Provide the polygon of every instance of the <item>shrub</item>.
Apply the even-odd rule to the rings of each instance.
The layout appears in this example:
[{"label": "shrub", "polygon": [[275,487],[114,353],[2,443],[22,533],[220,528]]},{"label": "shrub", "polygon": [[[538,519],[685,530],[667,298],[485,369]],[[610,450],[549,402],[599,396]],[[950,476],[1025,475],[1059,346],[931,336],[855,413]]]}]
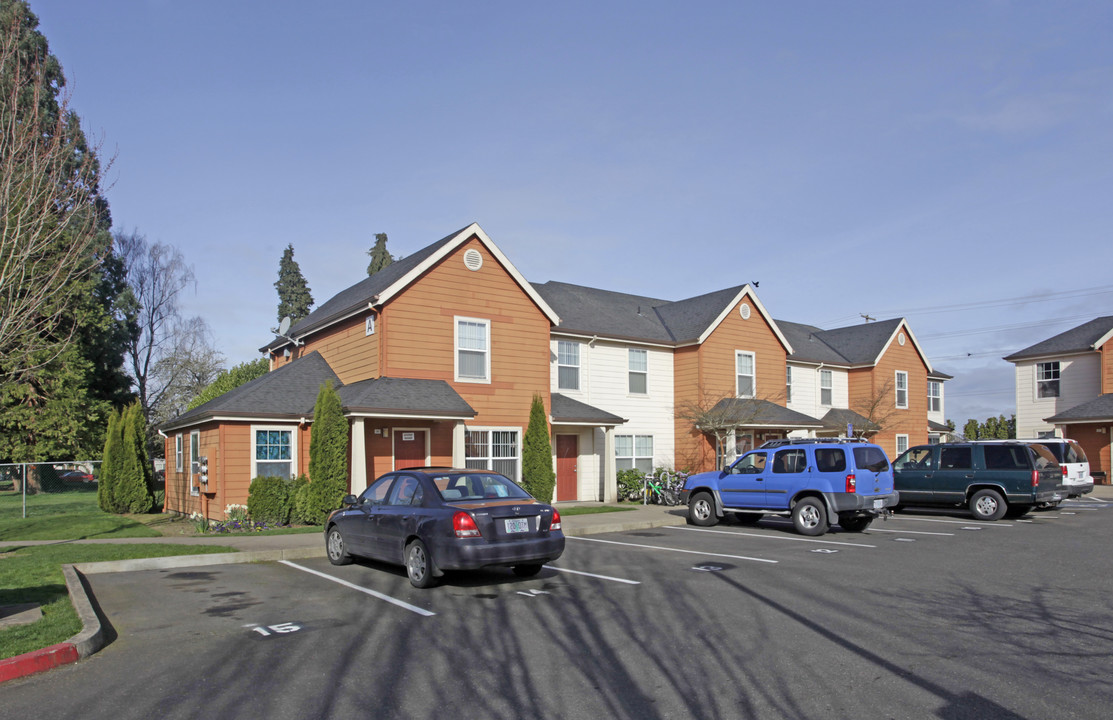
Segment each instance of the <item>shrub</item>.
[{"label": "shrub", "polygon": [[119,477],[115,480],[114,495],[117,512],[146,513],[151,509],[153,502],[149,477],[150,471],[145,448],[146,436],[146,426],[139,403],[135,403],[124,411],[122,418],[123,430],[123,455]]},{"label": "shrub", "polygon": [[297,477],[293,482],[291,489],[291,521],[303,524],[312,524],[307,522],[309,495],[308,487],[310,483],[308,477],[304,474]]},{"label": "shrub", "polygon": [[549,435],[549,429],[543,402],[540,396],[535,394],[532,401],[529,422],[523,442],[523,462],[522,475],[524,488],[536,498],[544,502],[550,502],[553,498],[556,477],[553,468],[552,450]]},{"label": "shrub", "polygon": [[341,402],[337,392],[330,382],[322,385],[316,401],[311,432],[309,473],[310,481],[305,491],[306,495],[303,522],[314,525],[322,525],[329,512],[339,507],[348,487],[348,459],[349,425],[343,414]]},{"label": "shrub", "polygon": [[616,476],[618,489],[618,495],[620,500],[635,497],[642,491],[644,474],[640,471],[636,469],[626,469],[617,472]]},{"label": "shrub", "polygon": [[290,513],[290,481],[279,477],[261,476],[252,480],[249,490],[247,505],[247,512],[252,521],[259,523],[285,524],[289,521]]},{"label": "shrub", "polygon": [[118,512],[115,497],[116,480],[120,473],[123,453],[123,420],[119,409],[114,409],[109,417],[105,444],[98,481],[98,505],[101,510],[112,513]]}]

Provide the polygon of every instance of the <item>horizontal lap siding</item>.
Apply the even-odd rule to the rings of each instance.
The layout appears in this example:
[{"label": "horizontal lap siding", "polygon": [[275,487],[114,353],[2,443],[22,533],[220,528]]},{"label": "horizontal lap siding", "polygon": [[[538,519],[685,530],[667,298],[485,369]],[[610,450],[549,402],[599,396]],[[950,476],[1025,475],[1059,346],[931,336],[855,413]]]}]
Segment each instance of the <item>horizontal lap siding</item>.
[{"label": "horizontal lap siding", "polygon": [[1113,340],[1101,346],[1099,350],[1101,361],[1101,376],[1099,394],[1106,394],[1113,393]]},{"label": "horizontal lap siding", "polygon": [[[770,326],[756,310],[752,310],[750,318],[745,320],[740,317],[737,304],[702,345],[700,351],[701,384],[706,391],[721,396],[733,396],[736,392],[736,376],[735,353],[741,351],[754,353],[756,362],[755,373],[755,396],[781,405],[785,404],[785,384],[787,357],[785,349]],[[752,305],[753,301],[747,297],[742,300]]]},{"label": "horizontal lap siding", "polygon": [[[882,430],[872,438],[891,458],[895,458],[897,433],[908,435],[909,447],[927,442],[927,367],[910,339],[902,346],[894,340],[886,349],[874,368],[850,371],[850,408],[861,415],[868,416],[871,399],[883,392],[881,403],[875,417],[882,420]],[[908,409],[896,409],[896,384],[895,374],[898,370],[908,372]]]},{"label": "horizontal lap siding", "polygon": [[[364,312],[327,329],[324,333],[307,340],[305,345],[298,348],[294,357],[303,357],[317,350],[338,376],[341,383],[346,384],[379,376],[379,355],[378,346],[380,334],[380,329],[377,325],[375,334],[366,336],[366,319],[370,313]],[[280,360],[274,367],[282,364]]]},{"label": "horizontal lap siding", "polygon": [[710,469],[714,466],[714,449],[704,434],[694,429],[690,420],[683,418],[690,408],[706,403],[701,401],[699,379],[699,349],[696,345],[677,349],[673,357],[675,407],[674,442],[677,469],[693,472]]},{"label": "horizontal lap siding", "polygon": [[[540,392],[548,408],[550,323],[548,319],[481,243],[473,238],[420,278],[386,306],[383,318],[386,362],[382,372],[386,376],[445,380],[479,413],[468,424],[478,426],[508,426],[526,428],[532,396]],[[457,316],[490,321],[491,383],[456,382],[454,378],[455,348],[455,322]],[[483,255],[483,266],[475,273],[464,266],[462,255],[472,247]]]}]

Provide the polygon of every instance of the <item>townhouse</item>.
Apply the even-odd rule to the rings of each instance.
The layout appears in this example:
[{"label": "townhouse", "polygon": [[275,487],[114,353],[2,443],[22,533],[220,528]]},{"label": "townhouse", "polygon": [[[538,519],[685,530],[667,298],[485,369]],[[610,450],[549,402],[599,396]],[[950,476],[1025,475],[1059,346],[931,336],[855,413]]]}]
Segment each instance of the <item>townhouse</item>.
[{"label": "townhouse", "polygon": [[[293,477],[306,472],[313,407],[322,382],[337,386],[350,427],[351,491],[358,494],[380,473],[399,468],[429,465],[487,467],[520,481],[522,443],[533,395],[541,395],[549,415],[557,481],[554,500],[615,500],[618,470],[664,467],[695,471],[709,469],[766,440],[788,436],[868,434],[892,455],[930,438],[932,397],[942,414],[942,381],[950,377],[934,370],[903,318],[833,330],[773,319],[749,284],[674,302],[556,282],[531,285],[476,223],[414,253],[337,294],[261,349],[271,361],[270,373],[163,424],[167,457],[166,510],[221,519],[226,505],[245,502],[252,478],[262,475]],[[707,418],[716,418],[717,430],[712,433]]]},{"label": "townhouse", "polygon": [[1078,441],[1086,452],[1096,484],[1109,483],[1110,455],[1110,437],[1113,430],[1113,315],[1094,319],[1023,349],[1003,358],[1014,364],[1017,438],[1068,437]]}]

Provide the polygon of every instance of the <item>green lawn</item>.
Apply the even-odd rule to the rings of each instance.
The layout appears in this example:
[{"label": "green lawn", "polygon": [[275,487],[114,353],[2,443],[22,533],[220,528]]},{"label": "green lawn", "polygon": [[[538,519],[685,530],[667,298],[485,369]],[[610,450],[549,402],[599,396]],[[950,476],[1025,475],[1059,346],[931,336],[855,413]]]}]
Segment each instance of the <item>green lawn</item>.
[{"label": "green lawn", "polygon": [[159,532],[129,518],[103,512],[98,508],[95,487],[63,493],[42,493],[27,496],[27,518],[22,518],[23,499],[19,493],[0,491],[0,541],[25,540],[48,540],[159,537]]},{"label": "green lawn", "polygon": [[16,544],[6,543],[0,545],[0,606],[36,602],[41,604],[43,618],[36,623],[0,630],[0,660],[62,642],[81,631],[80,622],[70,602],[61,568],[62,564],[192,554],[235,552],[232,548],[211,545],[195,546],[160,544],[133,545],[65,544],[20,547]]},{"label": "green lawn", "polygon": [[627,511],[635,510],[636,508],[632,506],[607,506],[572,506],[565,508],[558,507],[558,510],[562,516],[567,516]]}]

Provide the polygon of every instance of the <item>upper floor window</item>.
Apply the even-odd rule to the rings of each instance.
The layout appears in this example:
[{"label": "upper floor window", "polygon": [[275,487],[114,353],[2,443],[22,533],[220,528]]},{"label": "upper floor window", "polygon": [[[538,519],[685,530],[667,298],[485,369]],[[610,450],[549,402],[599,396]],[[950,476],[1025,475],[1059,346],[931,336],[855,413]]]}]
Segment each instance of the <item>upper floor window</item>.
[{"label": "upper floor window", "polygon": [[628,349],[628,359],[629,393],[634,394],[647,394],[648,356],[647,350],[641,349]]},{"label": "upper floor window", "polygon": [[754,397],[755,391],[755,358],[754,354],[750,352],[736,351],[736,356],[737,396],[744,398]]},{"label": "upper floor window", "polygon": [[558,388],[562,390],[580,390],[580,343],[565,341],[558,341],[557,361],[558,365]]},{"label": "upper floor window", "polygon": [[942,383],[937,381],[928,381],[928,408],[929,412],[942,412]]},{"label": "upper floor window", "polygon": [[819,374],[820,378],[820,404],[823,406],[831,406],[833,403],[833,375],[831,370],[820,370]]},{"label": "upper floor window", "polygon": [[466,318],[456,318],[456,380],[468,382],[490,382],[490,321]]},{"label": "upper floor window", "polygon": [[908,409],[908,373],[904,371],[896,371],[895,375],[896,389],[896,408]]},{"label": "upper floor window", "polygon": [[786,404],[792,401],[792,366],[786,366]]},{"label": "upper floor window", "polygon": [[1054,361],[1052,362],[1044,362],[1036,364],[1036,382],[1037,398],[1056,398],[1060,396],[1060,361]]},{"label": "upper floor window", "polygon": [[896,454],[899,455],[909,449],[909,436],[906,434],[896,434]]}]

